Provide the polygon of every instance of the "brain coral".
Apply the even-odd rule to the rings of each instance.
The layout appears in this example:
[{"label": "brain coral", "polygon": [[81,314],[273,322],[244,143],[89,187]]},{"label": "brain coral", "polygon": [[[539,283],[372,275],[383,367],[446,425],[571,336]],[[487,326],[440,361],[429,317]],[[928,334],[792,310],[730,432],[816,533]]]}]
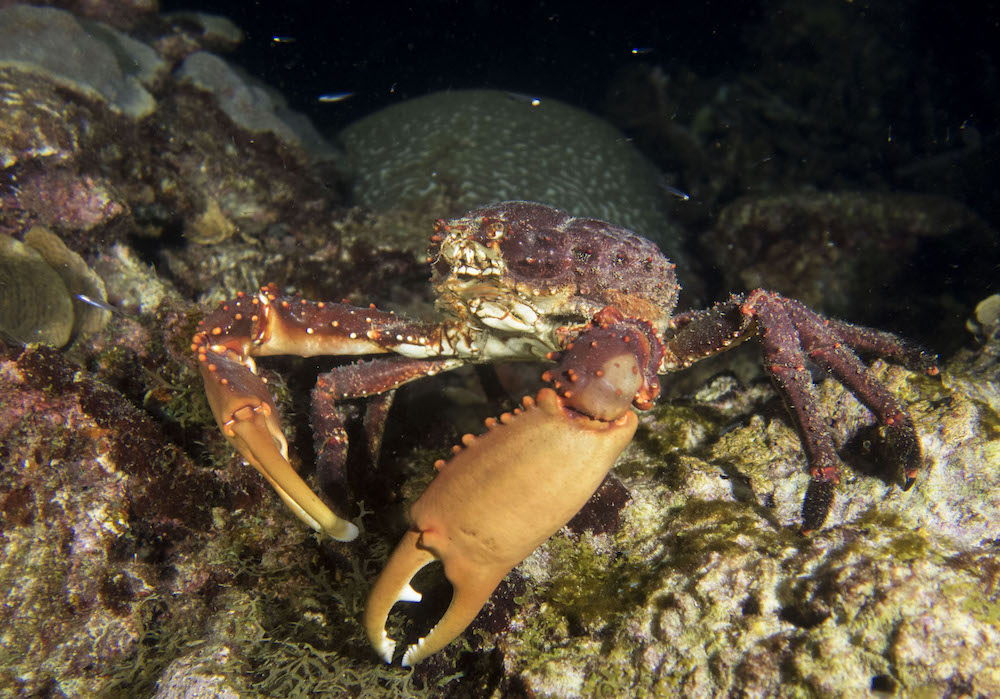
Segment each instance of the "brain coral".
[{"label": "brain coral", "polygon": [[656,172],[620,132],[599,117],[552,99],[543,99],[536,105],[522,96],[495,90],[467,90],[435,93],[388,107],[347,127],[340,136],[353,168],[356,201],[377,211],[413,206],[443,195],[456,207],[439,215],[454,215],[498,200],[529,200],[545,203],[578,215],[592,217],[621,224],[657,242],[677,262],[681,238],[679,228],[666,217]]}]

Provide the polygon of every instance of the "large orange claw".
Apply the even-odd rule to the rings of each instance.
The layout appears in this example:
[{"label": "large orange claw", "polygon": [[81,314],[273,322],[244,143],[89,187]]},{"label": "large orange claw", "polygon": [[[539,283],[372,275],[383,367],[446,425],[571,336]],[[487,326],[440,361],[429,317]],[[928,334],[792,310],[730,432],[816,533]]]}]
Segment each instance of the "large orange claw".
[{"label": "large orange claw", "polygon": [[454,592],[449,608],[429,633],[407,649],[402,660],[404,667],[412,665],[447,645],[474,619],[504,575],[571,519],[594,493],[634,434],[638,419],[630,409],[613,422],[592,419],[566,407],[563,399],[548,387],[539,392],[536,401],[525,397],[523,409],[486,423],[491,429],[482,437],[464,437],[465,447],[446,463],[438,462],[439,474],[410,510],[412,524],[371,591],[363,620],[369,640],[385,660],[390,663],[397,644],[386,635],[385,626],[390,611],[397,601],[420,601],[420,596],[409,584],[416,572],[435,559],[441,560]]}]

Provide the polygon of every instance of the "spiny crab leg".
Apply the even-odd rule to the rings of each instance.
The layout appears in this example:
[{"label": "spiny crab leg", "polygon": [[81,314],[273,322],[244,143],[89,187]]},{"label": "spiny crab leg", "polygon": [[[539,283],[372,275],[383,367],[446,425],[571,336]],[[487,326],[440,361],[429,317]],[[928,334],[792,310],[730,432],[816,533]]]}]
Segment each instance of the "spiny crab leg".
[{"label": "spiny crab leg", "polygon": [[594,326],[570,346],[547,377],[561,393],[549,388],[523,400],[523,408],[486,422],[489,431],[480,437],[466,435],[452,460],[437,462],[438,474],[410,511],[411,527],[397,547],[372,590],[365,609],[364,626],[369,639],[380,656],[390,663],[397,645],[384,630],[388,616],[397,601],[420,601],[420,595],[410,585],[413,575],[434,559],[440,560],[453,589],[452,601],[440,621],[423,637],[405,651],[401,664],[410,666],[447,645],[469,625],[506,574],[573,517],[590,498],[632,438],[638,422],[631,403],[644,404],[657,396],[655,373],[663,354],[650,324],[624,318],[611,308],[599,313]]},{"label": "spiny crab leg", "polygon": [[759,338],[766,373],[771,377],[799,430],[810,469],[810,481],[802,507],[802,531],[807,534],[822,527],[832,503],[842,464],[829,428],[817,405],[818,399],[807,364],[813,362],[835,378],[872,412],[879,424],[888,466],[901,473],[903,489],[910,488],[922,461],[920,444],[912,422],[897,398],[879,382],[873,379],[868,368],[852,350],[871,353],[934,375],[938,372],[933,357],[890,334],[821,317],[799,302],[759,288],[745,295],[735,295],[711,308],[673,317],[673,335],[665,340],[661,372],[675,371],[751,337]]},{"label": "spiny crab leg", "polygon": [[343,542],[352,540],[359,534],[355,525],[333,513],[306,484],[290,464],[278,412],[263,379],[258,376],[252,355],[296,354],[301,356],[372,354],[393,351],[418,357],[447,355],[449,348],[441,326],[404,321],[389,313],[341,304],[308,303],[300,299],[280,296],[274,287],[265,287],[255,296],[241,294],[204,318],[193,339],[192,350],[197,353],[208,400],[220,428],[233,447],[264,476],[292,511],[309,526]]}]

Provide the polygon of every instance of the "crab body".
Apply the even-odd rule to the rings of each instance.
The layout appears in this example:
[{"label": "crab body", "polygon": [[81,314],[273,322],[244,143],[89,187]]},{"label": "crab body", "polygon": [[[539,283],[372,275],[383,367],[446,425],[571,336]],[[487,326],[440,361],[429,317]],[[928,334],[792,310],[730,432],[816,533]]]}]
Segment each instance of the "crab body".
[{"label": "crab body", "polygon": [[291,468],[275,405],[256,371],[254,356],[281,354],[374,355],[372,360],[343,366],[321,377],[314,399],[315,420],[328,435],[317,458],[336,464],[346,458],[346,435],[330,404],[347,398],[374,397],[368,428],[370,444],[377,444],[393,390],[404,383],[471,363],[544,360],[554,364],[542,377],[553,386],[524,399],[523,408],[489,421],[483,437],[466,436],[450,462],[437,462],[438,476],[411,508],[409,529],[374,586],[365,613],[365,630],[378,653],[390,663],[397,644],[385,635],[386,619],[395,602],[421,599],[409,584],[414,574],[431,560],[440,559],[454,592],[451,604],[436,626],[402,655],[409,666],[448,644],[472,621],[502,577],[569,520],[591,496],[631,439],[637,424],[632,408],[649,409],[660,392],[658,375],[675,371],[751,337],[760,339],[766,371],[774,381],[800,431],[812,475],[803,506],[803,528],[810,531],[823,525],[838,480],[839,460],[826,424],[816,411],[809,362],[834,375],[872,411],[881,424],[887,452],[909,487],[922,459],[911,420],[891,393],[870,377],[854,349],[934,371],[930,357],[889,334],[823,318],[797,302],[760,289],[705,310],[672,315],[679,291],[673,266],[652,243],[623,228],[528,202],[505,202],[480,209],[456,220],[436,222],[428,255],[442,323],[419,323],[381,311],[283,296],[272,286],[227,302],[203,320],[193,340],[209,400],[222,431],[240,454],[263,474],[294,512],[309,525],[345,542],[357,536],[356,526],[332,513]]}]

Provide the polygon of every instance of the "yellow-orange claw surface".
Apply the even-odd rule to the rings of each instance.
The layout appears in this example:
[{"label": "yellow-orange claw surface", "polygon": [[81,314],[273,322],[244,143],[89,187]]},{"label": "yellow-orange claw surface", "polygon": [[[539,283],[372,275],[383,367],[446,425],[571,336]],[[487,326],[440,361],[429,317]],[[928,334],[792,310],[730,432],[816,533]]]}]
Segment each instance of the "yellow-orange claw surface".
[{"label": "yellow-orange claw surface", "polygon": [[630,409],[615,421],[594,420],[564,407],[562,399],[551,389],[542,389],[535,400],[526,399],[523,412],[505,416],[483,436],[462,441],[467,446],[439,469],[438,475],[411,509],[411,528],[393,554],[370,594],[364,618],[366,632],[377,652],[390,663],[396,644],[385,633],[385,622],[396,601],[419,601],[420,597],[408,584],[416,571],[436,558],[442,561],[445,574],[453,586],[453,599],[441,620],[403,655],[403,665],[412,665],[440,649],[457,637],[475,617],[505,575],[574,516],[592,495],[634,435],[638,419]]}]

